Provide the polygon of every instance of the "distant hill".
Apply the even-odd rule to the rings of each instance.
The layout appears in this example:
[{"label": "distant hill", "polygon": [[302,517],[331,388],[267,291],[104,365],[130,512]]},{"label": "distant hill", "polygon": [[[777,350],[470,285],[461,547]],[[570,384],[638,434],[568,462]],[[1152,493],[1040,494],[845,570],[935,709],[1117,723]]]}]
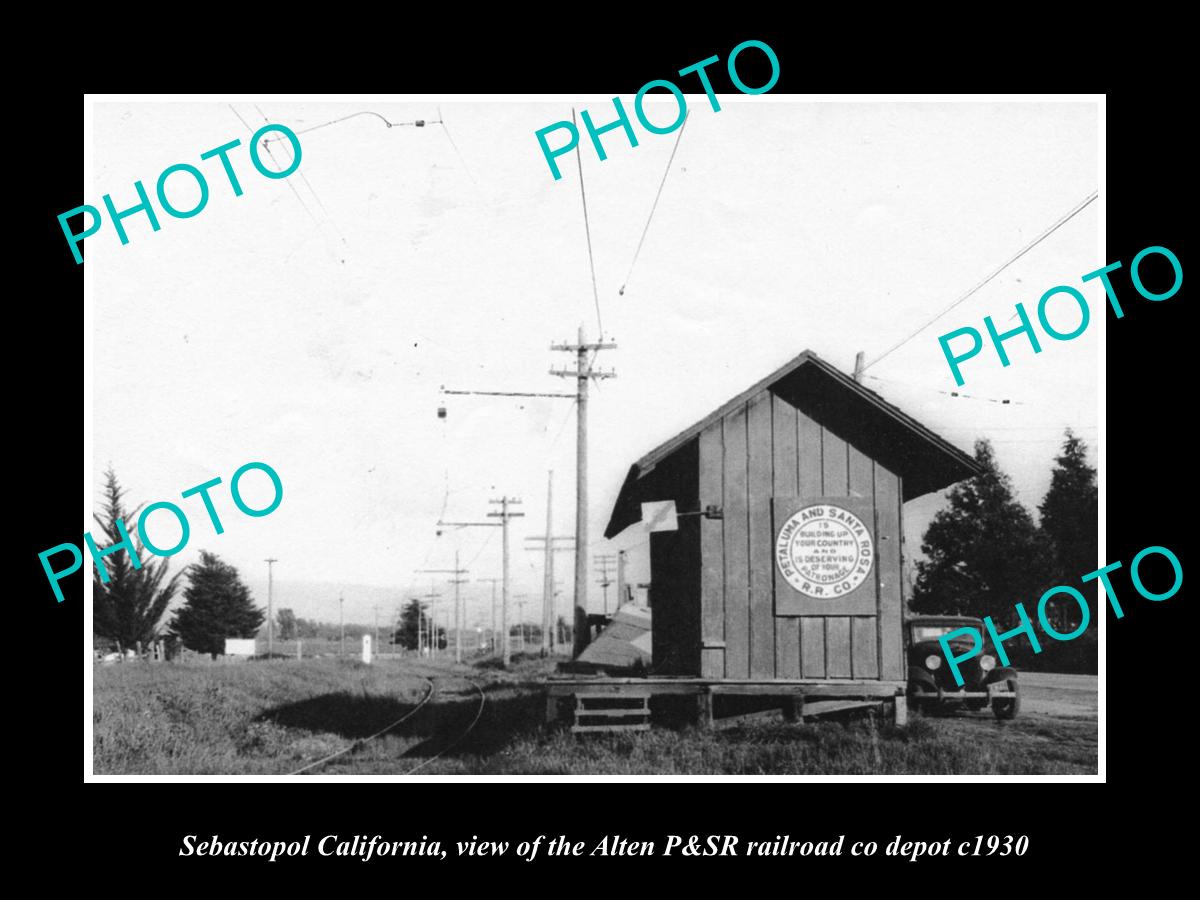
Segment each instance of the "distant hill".
[{"label": "distant hill", "polygon": [[[346,624],[372,625],[375,618],[374,605],[379,607],[378,619],[381,625],[394,620],[395,615],[405,596],[403,589],[360,585],[342,582],[320,582],[288,581],[276,579],[274,583],[274,609],[291,608],[297,617],[332,623],[339,622],[339,597],[345,597],[344,614]],[[267,578],[244,578],[258,605],[265,607],[267,600]]]}]

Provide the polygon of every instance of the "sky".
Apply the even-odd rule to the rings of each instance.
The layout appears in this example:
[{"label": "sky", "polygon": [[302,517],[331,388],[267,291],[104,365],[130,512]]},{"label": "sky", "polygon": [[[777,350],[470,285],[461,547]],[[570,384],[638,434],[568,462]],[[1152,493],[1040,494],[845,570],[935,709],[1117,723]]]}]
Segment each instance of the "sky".
[{"label": "sky", "polygon": [[[1096,451],[1103,288],[1080,277],[1100,267],[1098,204],[1092,204],[964,302],[875,365],[871,364],[1098,188],[1096,108],[1088,103],[816,103],[769,95],[721,98],[721,112],[689,94],[689,116],[637,262],[630,264],[677,138],[637,130],[636,149],[617,130],[603,136],[608,158],[601,162],[585,136],[580,152],[596,276],[594,297],[576,155],[561,156],[562,180],[553,180],[533,134],[578,108],[604,123],[613,105],[604,97],[474,102],[447,99],[346,102],[98,102],[94,113],[92,206],[108,192],[119,210],[136,204],[135,179],[152,194],[159,173],[176,162],[196,165],[209,180],[209,204],[191,219],[161,218],[157,233],[140,213],[125,220],[130,242],[122,247],[109,220],[86,244],[86,272],[94,308],[92,496],[111,464],[135,504],[171,499],[186,509],[193,532],[171,566],[189,565],[204,548],[233,563],[265,605],[267,557],[275,557],[275,605],[334,622],[340,593],[348,621],[370,622],[372,610],[448,584],[417,569],[468,568],[468,620],[480,621],[501,568],[499,528],[435,531],[436,520],[483,521],[502,493],[523,500],[511,531],[513,593],[529,595],[532,622],[541,592],[541,555],[525,550],[525,536],[545,533],[547,471],[554,470],[554,534],[574,532],[574,423],[572,403],[560,399],[441,396],[438,389],[569,393],[574,383],[548,374],[574,360],[548,345],[600,332],[619,345],[596,361],[618,375],[593,387],[589,408],[592,553],[630,549],[631,579],[648,578],[646,535],[634,529],[610,543],[600,537],[629,464],[807,348],[849,373],[858,350],[866,352],[868,386],[962,449],[988,436],[1021,501],[1035,512],[1067,425]],[[1033,314],[1043,291],[1070,284],[1089,298],[1093,324],[1075,341],[1008,341],[1009,368],[989,349],[964,365],[965,386],[956,387],[936,338],[989,316],[1010,329],[1017,301]],[[277,511],[257,519],[238,513],[227,492],[230,475],[250,460],[268,463],[280,474],[284,497]],[[270,180],[254,171],[245,144],[266,121],[298,131],[302,163],[290,177]],[[907,504],[905,529],[910,554],[944,498],[938,493]],[[213,495],[226,532],[215,536],[198,499],[180,500],[181,491],[216,477],[224,481]],[[237,138],[243,143],[229,154],[244,193],[235,197],[218,163],[199,154]],[[168,181],[169,199],[186,210],[198,195],[186,174]],[[168,514],[157,514],[148,527],[156,544],[171,546],[179,535]],[[572,557],[559,554],[560,612],[569,616]],[[265,505],[270,483],[257,472],[242,482],[248,503]],[[1078,310],[1055,300],[1049,318],[1063,332],[1078,323]],[[652,121],[671,121],[674,104],[647,103]],[[446,127],[384,124],[437,120],[439,107]],[[279,169],[288,157],[281,141],[272,145]],[[602,590],[594,585],[588,605],[599,612]]]}]

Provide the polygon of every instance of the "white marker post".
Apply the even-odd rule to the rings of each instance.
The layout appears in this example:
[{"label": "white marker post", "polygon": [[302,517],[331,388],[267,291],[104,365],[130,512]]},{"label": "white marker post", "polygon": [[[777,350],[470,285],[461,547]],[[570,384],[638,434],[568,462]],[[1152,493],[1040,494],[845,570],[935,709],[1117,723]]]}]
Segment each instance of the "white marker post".
[{"label": "white marker post", "polygon": [[362,662],[366,664],[371,664],[372,660],[372,639],[370,634],[364,634],[362,637]]}]

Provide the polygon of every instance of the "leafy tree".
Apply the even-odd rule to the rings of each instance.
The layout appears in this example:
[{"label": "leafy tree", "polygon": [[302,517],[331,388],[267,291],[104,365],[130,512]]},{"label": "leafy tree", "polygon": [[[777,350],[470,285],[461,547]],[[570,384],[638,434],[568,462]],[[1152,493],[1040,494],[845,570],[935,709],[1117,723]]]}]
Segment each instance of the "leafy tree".
[{"label": "leafy tree", "polygon": [[297,618],[293,610],[289,608],[282,608],[276,613],[276,617],[280,639],[284,641],[288,641],[296,639],[299,631]]},{"label": "leafy tree", "polygon": [[[131,526],[141,507],[126,512],[123,501],[124,493],[111,467],[106,473],[103,516],[94,516],[100,528],[97,545],[103,549],[124,541],[117,524],[124,526],[134,549],[132,553],[121,550],[104,557],[103,564],[109,580],[104,584],[97,569],[93,569],[93,632],[101,640],[115,644],[120,652],[133,647],[140,641],[145,646],[159,637],[159,623],[175,594],[182,571],[167,579],[169,562],[145,553],[136,528]],[[134,558],[141,565],[135,569]]]},{"label": "leafy tree", "polygon": [[171,628],[182,640],[185,646],[195,651],[210,653],[214,659],[224,652],[225,638],[254,638],[265,618],[265,612],[254,605],[249,591],[234,567],[222,561],[214,554],[202,550],[201,561],[188,567],[189,585],[184,593],[186,604],[176,612]]},{"label": "leafy tree", "polygon": [[320,637],[320,628],[319,623],[314,620],[302,618],[297,618],[297,637],[304,639],[310,639]]},{"label": "leafy tree", "polygon": [[1015,602],[1022,602],[1031,619],[1035,616],[1036,603],[1047,582],[1051,556],[1029,512],[1013,497],[1010,478],[998,468],[989,441],[979,439],[975,446],[975,459],[984,469],[980,474],[954,487],[949,494],[949,507],[938,512],[924,535],[922,550],[928,559],[917,562],[917,575],[910,606],[915,613],[991,615],[997,624],[1016,624]]},{"label": "leafy tree", "polygon": [[[1039,508],[1041,527],[1053,552],[1053,570],[1050,580],[1053,584],[1076,585],[1081,576],[1097,569],[1098,545],[1098,496],[1095,469],[1087,463],[1087,446],[1067,428],[1061,452],[1052,473],[1050,486]],[[1072,631],[1079,623],[1082,615],[1077,604],[1069,598],[1057,598],[1049,604],[1056,629],[1062,631]]]},{"label": "leafy tree", "polygon": [[[405,649],[418,649],[418,634],[427,647],[432,626],[425,607],[419,600],[413,599],[403,609],[399,625],[393,632],[391,643],[396,644]],[[439,627],[436,631],[436,644],[439,649],[444,649],[448,643],[445,629]]]}]

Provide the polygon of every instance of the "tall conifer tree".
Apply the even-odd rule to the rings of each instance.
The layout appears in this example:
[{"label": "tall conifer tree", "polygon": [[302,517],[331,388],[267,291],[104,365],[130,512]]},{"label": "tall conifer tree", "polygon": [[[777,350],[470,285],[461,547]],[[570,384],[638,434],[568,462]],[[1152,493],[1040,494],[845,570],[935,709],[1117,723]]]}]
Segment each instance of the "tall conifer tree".
[{"label": "tall conifer tree", "polygon": [[[101,581],[98,568],[93,567],[93,634],[102,641],[117,645],[118,650],[133,649],[139,642],[146,646],[159,637],[159,624],[177,589],[181,571],[168,579],[168,562],[144,551],[136,527],[136,517],[140,507],[127,511],[124,502],[124,493],[111,467],[106,473],[103,514],[94,516],[101,532],[95,536],[98,548],[103,549],[119,544],[124,540],[117,523],[121,522],[129,536],[133,551],[119,550],[102,558],[109,582]],[[133,566],[135,557],[141,568]]]},{"label": "tall conifer tree", "polygon": [[[1061,451],[1052,474],[1050,486],[1039,508],[1042,529],[1052,550],[1054,565],[1051,581],[1055,584],[1079,586],[1080,578],[1098,568],[1098,495],[1095,469],[1087,463],[1087,446],[1067,428]],[[1068,632],[1080,623],[1081,613],[1077,603],[1064,597],[1061,602],[1054,603],[1054,618],[1058,621],[1057,630]]]},{"label": "tall conifer tree", "polygon": [[980,474],[955,486],[949,494],[949,506],[936,514],[924,536],[922,550],[928,559],[917,562],[917,577],[910,605],[914,612],[990,616],[999,624],[1016,624],[1015,603],[1022,602],[1031,619],[1036,618],[1036,604],[1047,582],[1051,554],[1029,512],[1014,498],[1009,477],[998,468],[990,442],[980,439],[975,446],[975,459],[984,468]]},{"label": "tall conifer tree", "polygon": [[176,614],[172,623],[172,631],[179,636],[185,646],[195,651],[208,653],[215,659],[218,654],[224,654],[225,638],[253,638],[265,619],[265,612],[254,604],[249,590],[241,580],[237,570],[212,553],[201,551],[201,561],[188,567],[189,586],[184,592],[186,603]]}]

